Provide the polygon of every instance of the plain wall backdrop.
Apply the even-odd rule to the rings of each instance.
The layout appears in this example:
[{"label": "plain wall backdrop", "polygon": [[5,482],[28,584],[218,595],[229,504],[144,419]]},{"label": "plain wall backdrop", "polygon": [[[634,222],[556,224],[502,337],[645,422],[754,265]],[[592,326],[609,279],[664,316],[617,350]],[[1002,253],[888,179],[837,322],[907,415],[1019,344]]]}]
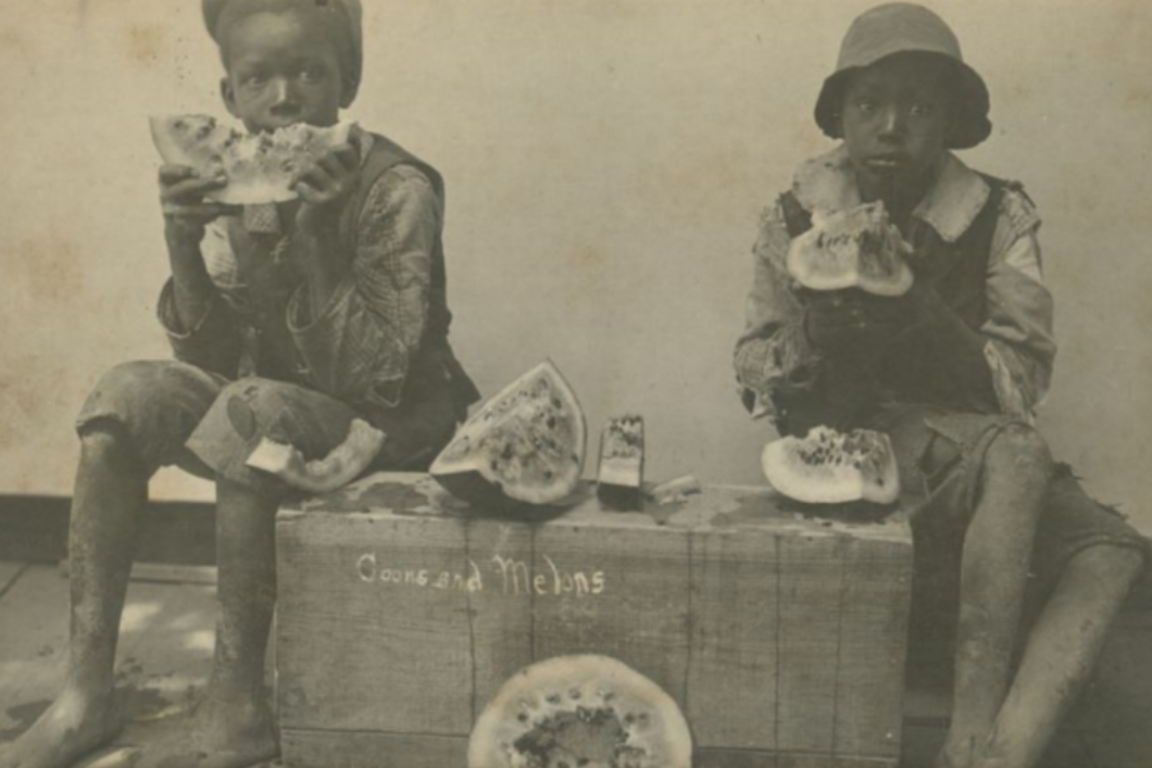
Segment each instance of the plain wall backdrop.
[{"label": "plain wall backdrop", "polygon": [[[813,102],[851,19],[873,3],[859,0],[390,0],[365,0],[367,63],[362,95],[347,116],[388,135],[440,168],[448,182],[447,244],[454,347],[486,395],[546,356],[553,358],[574,385],[588,413],[592,472],[596,437],[606,416],[635,411],[647,417],[649,478],[693,473],[706,482],[761,483],[758,456],[771,431],[746,417],[736,397],[730,359],[741,325],[759,213],[787,185],[796,163],[831,146],[810,119]],[[153,311],[166,266],[147,115],[178,112],[225,113],[218,97],[219,61],[201,22],[199,0],[46,0],[0,7],[0,493],[70,493],[75,460],[74,413],[102,371],[120,360],[169,356]],[[1042,410],[1042,431],[1103,500],[1120,502],[1142,528],[1152,532],[1152,499],[1146,491],[1152,409],[1149,285],[1152,281],[1150,139],[1152,124],[1152,5],[1138,0],[938,0],[930,5],[949,21],[992,91],[994,137],[961,158],[987,172],[1025,181],[1043,216],[1046,277],[1057,299],[1060,351],[1053,391]],[[163,473],[153,487],[156,496],[203,497],[211,489],[174,471]]]}]

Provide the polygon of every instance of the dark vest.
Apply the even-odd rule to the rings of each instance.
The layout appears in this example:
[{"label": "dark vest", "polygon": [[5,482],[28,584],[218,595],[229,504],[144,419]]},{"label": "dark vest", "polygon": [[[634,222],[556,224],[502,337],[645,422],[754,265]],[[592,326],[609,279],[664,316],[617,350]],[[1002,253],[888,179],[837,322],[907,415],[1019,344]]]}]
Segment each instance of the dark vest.
[{"label": "dark vest", "polygon": [[[883,357],[874,363],[873,374],[853,366],[830,363],[812,391],[775,397],[778,426],[784,434],[803,434],[810,426],[821,423],[849,429],[865,421],[875,408],[885,403],[923,403],[961,411],[994,412],[997,406],[982,393],[976,393],[948,374],[948,367],[940,362],[944,352],[930,333],[912,332],[887,350]],[[945,304],[972,329],[979,330],[987,320],[986,279],[992,242],[1005,189],[1016,188],[1012,183],[983,175],[991,190],[987,201],[963,235],[954,243],[947,242],[928,224],[918,221],[908,234],[919,257],[911,263],[916,280],[932,283]],[[791,191],[779,198],[790,238],[796,238],[812,228],[811,214],[800,205]]]},{"label": "dark vest", "polygon": [[[446,273],[442,234],[438,232],[432,254],[428,320],[419,350],[411,362],[402,402],[418,388],[450,385],[458,420],[463,420],[469,406],[479,400],[479,393],[452,351],[447,339],[452,317],[447,301]],[[253,372],[265,377],[307,385],[303,365],[285,321],[287,303],[298,281],[285,278],[279,266],[266,262],[243,264],[250,280],[261,285],[252,293],[260,302],[253,317],[247,318],[248,347],[254,353]],[[347,253],[354,253],[358,217],[375,182],[391,169],[400,165],[412,165],[426,175],[443,205],[445,194],[443,179],[436,170],[384,136],[373,134],[373,146],[362,166],[359,185],[346,204],[341,216],[339,230],[342,245]],[[232,219],[229,224],[229,238],[238,261],[255,248],[267,249],[270,242],[256,242],[265,235],[254,235],[245,231],[241,219]],[[280,220],[291,220],[298,204],[290,203],[281,207]]]}]

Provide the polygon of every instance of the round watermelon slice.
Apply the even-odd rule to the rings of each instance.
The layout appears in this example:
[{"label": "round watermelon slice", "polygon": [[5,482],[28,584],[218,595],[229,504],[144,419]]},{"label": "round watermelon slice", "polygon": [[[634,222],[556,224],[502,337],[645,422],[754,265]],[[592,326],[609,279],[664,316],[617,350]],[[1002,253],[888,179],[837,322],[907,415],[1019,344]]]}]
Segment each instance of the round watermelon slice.
[{"label": "round watermelon slice", "polygon": [[573,493],[581,478],[585,458],[586,428],[585,417],[574,392],[554,365],[546,360],[502,390],[471,417],[433,463],[429,471],[448,491],[470,503],[493,504],[509,500],[531,505],[552,504]]},{"label": "round watermelon slice", "polygon": [[816,426],[804,437],[785,437],[769,443],[762,453],[763,470],[770,484],[779,492],[795,500],[808,503],[844,503],[862,501],[888,505],[898,499],[900,487],[897,465],[890,441],[886,434],[870,430],[858,429],[845,434],[824,426]]},{"label": "round watermelon slice", "polygon": [[801,285],[812,290],[827,291],[857,288],[873,295],[888,297],[904,295],[911,287],[915,278],[904,257],[911,254],[911,249],[895,226],[890,223],[883,202],[875,202],[844,211],[814,215],[812,229],[794,240],[789,248],[786,263],[789,274]]},{"label": "round watermelon slice", "polygon": [[691,768],[692,746],[688,725],[677,703],[655,683],[619,661],[602,655],[559,656],[527,667],[508,680],[478,718],[469,741],[468,768],[658,768]]},{"label": "round watermelon slice", "polygon": [[150,118],[152,138],[165,163],[194,167],[205,178],[224,173],[228,179],[228,185],[206,195],[206,199],[225,204],[240,205],[287,202],[297,197],[292,185],[298,174],[305,171],[330,149],[348,141],[352,125],[348,123],[322,128],[301,123],[279,129],[273,133],[243,134],[233,128],[221,124],[213,117],[200,114]]}]

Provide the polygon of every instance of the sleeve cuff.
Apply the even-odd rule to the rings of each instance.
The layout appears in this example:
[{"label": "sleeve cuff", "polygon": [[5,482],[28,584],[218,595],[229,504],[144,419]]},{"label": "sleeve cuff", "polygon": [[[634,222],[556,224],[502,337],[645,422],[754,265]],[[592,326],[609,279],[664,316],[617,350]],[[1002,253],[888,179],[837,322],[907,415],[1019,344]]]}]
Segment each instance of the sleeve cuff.
[{"label": "sleeve cuff", "polygon": [[206,304],[202,315],[189,327],[185,327],[181,321],[175,303],[173,278],[169,278],[163,286],[157,308],[158,319],[168,336],[175,340],[187,340],[199,334],[207,324],[210,317],[216,307],[217,296],[213,295]]}]

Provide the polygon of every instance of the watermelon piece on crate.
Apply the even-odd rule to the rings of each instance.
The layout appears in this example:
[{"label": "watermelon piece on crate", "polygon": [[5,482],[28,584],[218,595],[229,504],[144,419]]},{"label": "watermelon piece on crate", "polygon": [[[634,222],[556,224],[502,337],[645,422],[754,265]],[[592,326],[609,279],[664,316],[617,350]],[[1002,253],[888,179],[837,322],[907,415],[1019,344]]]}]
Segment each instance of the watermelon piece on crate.
[{"label": "watermelon piece on crate", "polygon": [[863,429],[842,433],[825,426],[816,426],[804,437],[789,436],[770,442],[762,452],[762,467],[768,481],[779,492],[797,501],[816,504],[834,504],[862,501],[888,505],[896,501],[901,490],[896,461],[889,437],[881,432]]},{"label": "watermelon piece on crate", "polygon": [[430,474],[452,494],[470,503],[497,507],[554,504],[572,495],[579,485],[583,470],[586,444],[586,425],[584,413],[573,390],[553,363],[546,360],[515,380],[487,402],[464,425],[431,465]]},{"label": "watermelon piece on crate", "polygon": [[609,418],[601,434],[597,494],[601,501],[608,506],[621,509],[638,509],[642,502],[643,475],[645,438],[643,418],[637,415]]}]

